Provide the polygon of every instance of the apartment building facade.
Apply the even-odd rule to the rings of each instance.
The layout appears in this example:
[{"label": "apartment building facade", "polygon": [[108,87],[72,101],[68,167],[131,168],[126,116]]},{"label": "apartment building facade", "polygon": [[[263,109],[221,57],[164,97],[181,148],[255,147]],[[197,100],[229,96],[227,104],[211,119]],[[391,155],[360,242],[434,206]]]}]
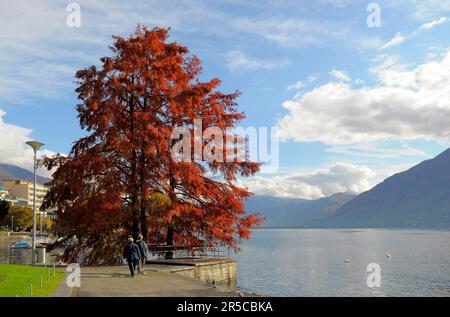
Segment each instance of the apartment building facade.
[{"label": "apartment building facade", "polygon": [[[10,198],[19,201],[25,201],[28,206],[33,207],[33,182],[26,180],[3,180],[3,187],[8,189]],[[38,211],[43,202],[43,200],[48,190],[48,188],[40,184],[36,184],[36,208]]]}]

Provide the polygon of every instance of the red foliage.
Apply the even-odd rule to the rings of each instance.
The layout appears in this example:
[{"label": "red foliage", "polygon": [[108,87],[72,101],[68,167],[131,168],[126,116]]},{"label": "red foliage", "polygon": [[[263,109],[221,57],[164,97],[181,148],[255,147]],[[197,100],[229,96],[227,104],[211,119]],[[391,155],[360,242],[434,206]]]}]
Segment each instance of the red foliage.
[{"label": "red foliage", "polygon": [[[225,94],[217,90],[220,83],[218,78],[204,83],[199,80],[201,69],[199,58],[191,55],[186,47],[168,41],[168,30],[158,28],[150,29],[138,26],[135,33],[128,38],[114,37],[113,56],[101,58],[102,66],[99,70],[94,66],[77,72],[76,77],[79,86],[76,90],[80,103],[77,107],[81,128],[86,130],[87,136],[75,142],[69,156],[65,158],[57,157],[45,160],[48,167],[59,166],[51,183],[51,188],[46,198],[46,207],[55,207],[59,210],[57,227],[58,233],[68,241],[76,241],[76,251],[92,248],[94,240],[97,247],[102,247],[100,243],[112,242],[111,236],[132,234],[136,236],[140,231],[151,240],[160,240],[163,234],[168,244],[223,243],[236,249],[239,238],[249,239],[251,228],[262,220],[254,215],[246,215],[242,200],[251,195],[247,190],[234,185],[236,175],[251,176],[259,170],[259,164],[251,162],[176,162],[171,157],[172,133],[173,127],[188,127],[192,132],[195,119],[201,119],[203,131],[209,127],[218,127],[225,132],[226,128],[234,127],[245,115],[237,110],[236,99],[240,93]],[[158,205],[156,200],[166,196],[166,202]],[[90,262],[96,262],[95,257],[109,257],[103,254],[97,254]],[[231,150],[225,147],[224,153]]]}]

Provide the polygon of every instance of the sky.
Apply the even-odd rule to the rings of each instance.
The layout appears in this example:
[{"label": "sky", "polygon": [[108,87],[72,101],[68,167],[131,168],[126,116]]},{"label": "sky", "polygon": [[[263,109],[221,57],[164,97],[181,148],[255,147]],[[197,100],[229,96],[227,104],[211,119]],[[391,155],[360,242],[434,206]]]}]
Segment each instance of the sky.
[{"label": "sky", "polygon": [[[202,79],[221,78],[221,91],[241,91],[239,106],[247,115],[241,127],[277,127],[280,135],[279,168],[275,173],[261,173],[249,179],[239,179],[241,184],[257,194],[315,199],[339,192],[363,192],[392,175],[433,157],[448,148],[450,134],[450,0],[386,0],[382,1],[320,0],[277,1],[273,0],[157,1],[60,1],[0,0],[0,162],[18,165],[28,169],[32,167],[32,151],[23,143],[34,138],[47,144],[40,154],[69,153],[73,141],[83,135],[77,119],[74,74],[78,69],[100,64],[98,58],[110,54],[108,46],[112,44],[112,35],[127,37],[135,30],[137,24],[171,28],[171,40],[186,46],[203,61]],[[80,27],[70,27],[66,20],[73,12],[74,4],[80,15]]]}]

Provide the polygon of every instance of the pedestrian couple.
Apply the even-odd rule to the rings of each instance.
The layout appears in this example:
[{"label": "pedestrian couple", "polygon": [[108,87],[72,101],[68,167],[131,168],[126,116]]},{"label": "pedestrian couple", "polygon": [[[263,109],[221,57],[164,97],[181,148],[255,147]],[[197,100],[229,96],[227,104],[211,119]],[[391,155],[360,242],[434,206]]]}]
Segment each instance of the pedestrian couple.
[{"label": "pedestrian couple", "polygon": [[139,234],[137,239],[135,243],[132,237],[128,237],[128,242],[124,249],[123,257],[127,259],[128,264],[130,271],[132,277],[134,277],[136,269],[137,268],[139,274],[146,275],[144,268],[145,262],[148,255],[148,247],[141,234]]}]

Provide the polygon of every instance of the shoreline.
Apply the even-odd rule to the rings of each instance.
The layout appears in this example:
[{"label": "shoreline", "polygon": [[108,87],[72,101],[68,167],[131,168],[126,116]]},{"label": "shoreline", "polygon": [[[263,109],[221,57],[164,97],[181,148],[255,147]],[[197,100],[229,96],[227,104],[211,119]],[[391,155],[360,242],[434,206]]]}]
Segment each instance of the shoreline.
[{"label": "shoreline", "polygon": [[262,295],[252,293],[248,293],[237,290],[230,290],[220,286],[216,287],[194,278],[175,273],[170,272],[167,267],[151,265],[146,265],[146,271],[147,275],[136,275],[133,279],[130,275],[127,265],[119,265],[115,266],[91,266],[81,267],[81,279],[80,288],[72,289],[68,288],[64,281],[59,285],[52,297],[258,297]]},{"label": "shoreline", "polygon": [[[66,277],[58,286],[52,297],[71,297],[78,296],[82,297],[105,296],[151,296],[162,297],[166,296],[201,297],[259,297],[263,296],[252,291],[248,292],[239,289],[236,280],[236,260],[225,258],[212,258],[205,261],[191,261],[184,259],[168,261],[162,260],[148,260],[145,268],[148,276],[138,276],[134,279],[130,278],[130,273],[126,264],[106,266],[81,266],[81,289],[67,287],[65,281],[70,272],[66,272]],[[16,233],[14,236],[0,235],[5,239],[20,239],[21,234]],[[66,265],[57,264],[56,267],[64,269]],[[38,262],[36,266],[46,266]],[[53,265],[47,262],[48,267]]]}]

